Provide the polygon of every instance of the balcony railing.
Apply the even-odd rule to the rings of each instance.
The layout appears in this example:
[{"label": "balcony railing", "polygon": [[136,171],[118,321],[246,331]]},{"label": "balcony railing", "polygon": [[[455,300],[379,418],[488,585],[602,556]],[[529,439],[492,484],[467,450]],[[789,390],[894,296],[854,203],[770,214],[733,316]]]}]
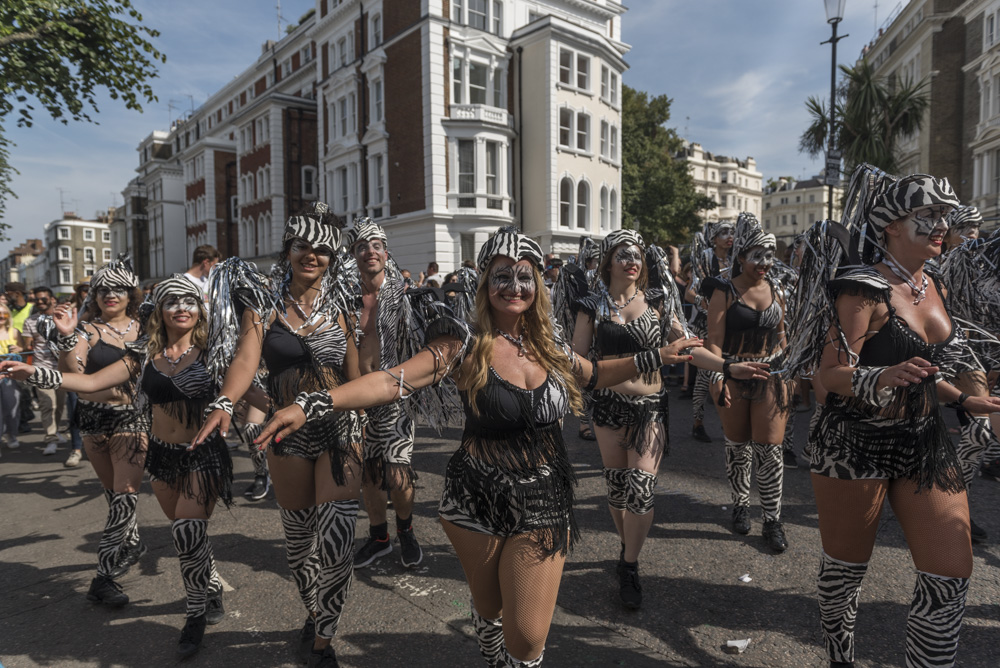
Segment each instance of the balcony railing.
[{"label": "balcony railing", "polygon": [[451,118],[455,120],[474,121],[499,125],[505,127],[511,127],[511,119],[509,114],[505,109],[478,104],[452,104],[450,107]]}]

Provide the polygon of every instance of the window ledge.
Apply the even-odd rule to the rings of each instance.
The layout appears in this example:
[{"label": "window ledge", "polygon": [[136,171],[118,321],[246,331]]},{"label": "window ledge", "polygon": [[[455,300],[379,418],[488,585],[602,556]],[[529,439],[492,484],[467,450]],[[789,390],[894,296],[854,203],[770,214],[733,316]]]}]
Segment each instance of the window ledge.
[{"label": "window ledge", "polygon": [[579,88],[576,86],[559,81],[558,81],[556,85],[558,89],[560,89],[584,95],[591,98],[595,97],[594,93],[588,89]]}]

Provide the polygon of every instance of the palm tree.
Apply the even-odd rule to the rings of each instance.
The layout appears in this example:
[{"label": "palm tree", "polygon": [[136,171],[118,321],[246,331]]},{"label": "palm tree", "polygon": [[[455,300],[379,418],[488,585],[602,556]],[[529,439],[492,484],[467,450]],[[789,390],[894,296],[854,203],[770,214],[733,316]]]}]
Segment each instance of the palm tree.
[{"label": "palm tree", "polygon": [[[840,66],[843,78],[837,94],[834,144],[841,150],[846,163],[846,172],[850,173],[855,165],[866,162],[894,174],[898,167],[898,143],[904,138],[920,129],[929,101],[927,91],[928,79],[917,82],[895,78],[879,79],[866,59],[853,67]],[[815,158],[826,150],[830,125],[827,106],[823,100],[811,96],[805,103],[812,121],[800,138],[799,150]]]}]

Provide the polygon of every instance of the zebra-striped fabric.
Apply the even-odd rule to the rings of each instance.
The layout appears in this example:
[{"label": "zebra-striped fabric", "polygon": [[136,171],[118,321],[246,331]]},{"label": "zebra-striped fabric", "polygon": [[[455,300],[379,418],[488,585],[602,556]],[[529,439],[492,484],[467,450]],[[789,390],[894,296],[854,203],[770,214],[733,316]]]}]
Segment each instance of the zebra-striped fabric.
[{"label": "zebra-striped fabric", "polygon": [[488,619],[479,614],[473,601],[470,601],[473,627],[476,634],[481,654],[486,661],[488,668],[498,668],[502,659],[504,645],[502,625],[502,617],[494,619]]},{"label": "zebra-striped fabric", "polygon": [[657,480],[657,475],[638,469],[628,469],[628,485],[626,493],[626,509],[631,513],[638,515],[645,515],[654,509],[654,490]]},{"label": "zebra-striped fabric", "polygon": [[638,231],[629,229],[619,229],[611,232],[601,241],[601,254],[602,260],[607,256],[609,252],[617,246],[623,244],[635,245],[644,250],[645,244],[642,236]]},{"label": "zebra-striped fabric", "polygon": [[781,500],[783,485],[783,474],[784,470],[781,444],[764,444],[750,441],[757,467],[756,483],[761,502],[763,518],[767,520],[779,520],[781,512]]},{"label": "zebra-striped fabric", "polygon": [[882,408],[892,399],[893,393],[892,388],[878,388],[877,384],[880,377],[887,367],[860,367],[853,371],[851,383],[854,395],[875,407]]},{"label": "zebra-striped fabric", "polygon": [[[408,469],[412,459],[414,424],[401,401],[370,408],[366,412],[368,421],[365,432],[365,460],[377,462],[383,486],[388,490],[395,484],[385,469],[394,465],[398,468]],[[412,485],[412,475],[398,476],[395,482],[405,488]]]},{"label": "zebra-striped fabric", "polygon": [[820,421],[824,405],[817,401],[809,423],[807,440],[804,452],[811,461],[815,450],[815,439],[819,438],[816,428]]},{"label": "zebra-striped fabric", "polygon": [[285,538],[286,559],[300,593],[300,597],[308,613],[312,614],[317,611],[317,586],[320,568],[317,535],[317,510],[315,506],[302,510],[293,510],[279,509]]},{"label": "zebra-striped fabric", "polygon": [[205,613],[207,595],[212,585],[214,567],[211,548],[207,533],[207,520],[199,519],[178,519],[173,522],[171,530],[174,544],[179,558],[181,573],[187,596],[186,616],[189,618],[201,616]]},{"label": "zebra-striped fabric", "polygon": [[983,460],[983,456],[987,450],[993,437],[989,417],[980,417],[970,416],[967,423],[962,426],[960,439],[956,448],[956,452],[961,466],[966,488],[970,486],[978,473]]},{"label": "zebra-striped fabric", "polygon": [[137,493],[116,493],[110,490],[105,490],[105,496],[108,500],[109,506],[105,527],[98,548],[98,575],[104,577],[111,577],[111,573],[115,567],[119,551],[127,543],[130,533],[130,529],[134,527],[137,502]]},{"label": "zebra-striped fabric", "polygon": [[[119,253],[118,257],[97,270],[90,279],[91,288],[95,290],[100,287],[138,287],[139,282],[132,265],[131,257],[126,253]],[[90,296],[88,293],[88,301]]]},{"label": "zebra-striped fabric", "polygon": [[950,229],[959,233],[966,232],[972,229],[977,229],[981,226],[983,221],[982,216],[977,207],[969,205],[960,206],[952,211],[945,217]]},{"label": "zebra-striped fabric", "polygon": [[906,668],[942,668],[955,666],[961,626],[964,614],[969,579],[938,576],[918,571],[914,592],[907,621],[906,642]]},{"label": "zebra-striped fabric", "polygon": [[517,261],[527,259],[540,268],[543,260],[541,248],[536,241],[523,234],[515,226],[506,226],[499,229],[484,243],[477,257],[477,265],[481,280],[491,261],[498,255],[509,257]]},{"label": "zebra-striped fabric", "polygon": [[39,366],[34,366],[34,372],[24,382],[42,389],[60,389],[63,379],[62,373],[57,370],[47,368]]},{"label": "zebra-striped fabric", "polygon": [[357,499],[325,502],[317,507],[320,568],[318,583],[318,609],[316,619],[316,632],[318,637],[331,639],[335,636],[341,615],[353,578],[353,557],[355,532],[359,503]]},{"label": "zebra-striped fabric", "polygon": [[255,476],[265,476],[269,473],[267,464],[266,451],[258,448],[253,442],[259,435],[263,429],[263,425],[259,423],[247,423],[242,428],[241,433],[250,453],[250,457],[254,470]]},{"label": "zebra-striped fabric", "polygon": [[947,178],[940,179],[924,174],[914,174],[898,180],[874,198],[870,211],[869,222],[880,231],[896,220],[903,218],[920,209],[935,206],[956,207],[961,204]]},{"label": "zebra-striped fabric", "polygon": [[828,657],[831,662],[839,662],[850,663],[854,661],[854,631],[859,599],[860,588],[869,563],[848,563],[833,558],[823,552],[817,581],[821,628],[825,641]]},{"label": "zebra-striped fabric", "polygon": [[737,442],[726,438],[725,452],[726,456],[726,475],[731,487],[731,498],[734,506],[750,506],[750,481],[753,453],[751,442]]},{"label": "zebra-striped fabric", "polygon": [[692,409],[693,419],[695,423],[700,423],[704,421],[705,411],[705,400],[709,393],[710,379],[711,372],[698,367],[694,387],[692,393]]},{"label": "zebra-striped fabric", "polygon": [[627,507],[628,483],[629,477],[629,469],[625,468],[603,468],[607,489],[607,497],[609,506],[618,510],[625,510]]},{"label": "zebra-striped fabric", "polygon": [[536,668],[542,665],[544,655],[544,651],[537,658],[527,661],[522,661],[517,659],[510,655],[505,646],[504,647],[500,663],[497,665],[503,668]]}]

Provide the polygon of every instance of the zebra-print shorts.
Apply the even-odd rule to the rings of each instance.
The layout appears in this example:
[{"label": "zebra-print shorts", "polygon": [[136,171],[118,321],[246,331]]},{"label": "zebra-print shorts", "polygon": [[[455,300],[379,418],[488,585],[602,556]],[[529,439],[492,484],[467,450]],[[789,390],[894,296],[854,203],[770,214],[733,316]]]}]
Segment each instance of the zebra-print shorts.
[{"label": "zebra-print shorts", "polygon": [[[568,523],[571,513],[571,493],[553,495],[547,492],[552,471],[548,466],[540,466],[531,476],[514,477],[474,457],[464,447],[457,450],[447,465],[445,487],[439,507],[439,517],[469,531],[505,537],[564,526]],[[483,489],[489,489],[493,502],[487,507],[478,506],[472,500],[483,496]],[[531,493],[535,487],[539,493]],[[459,493],[451,492],[458,487]]]},{"label": "zebra-print shorts", "polygon": [[150,427],[149,413],[138,410],[133,404],[111,404],[95,402],[79,399],[76,408],[75,417],[81,436],[110,436],[122,433],[147,433]]},{"label": "zebra-print shorts", "polygon": [[400,464],[407,465],[411,464],[414,436],[414,424],[400,400],[392,403],[373,407],[366,410],[367,422],[365,430],[364,455],[365,460],[377,459],[389,464]]}]

